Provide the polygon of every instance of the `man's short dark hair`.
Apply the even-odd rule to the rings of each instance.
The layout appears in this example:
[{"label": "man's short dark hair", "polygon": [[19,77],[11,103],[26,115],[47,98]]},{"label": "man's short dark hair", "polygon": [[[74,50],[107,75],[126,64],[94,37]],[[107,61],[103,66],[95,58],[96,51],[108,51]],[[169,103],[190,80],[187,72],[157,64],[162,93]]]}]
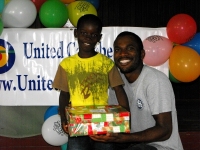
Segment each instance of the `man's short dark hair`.
[{"label": "man's short dark hair", "polygon": [[137,43],[139,50],[141,50],[142,52],[143,48],[143,43],[140,37],[136,34],[132,32],[128,31],[124,31],[119,34],[118,35],[116,38],[117,39],[119,37],[128,36],[132,37],[133,40]]}]

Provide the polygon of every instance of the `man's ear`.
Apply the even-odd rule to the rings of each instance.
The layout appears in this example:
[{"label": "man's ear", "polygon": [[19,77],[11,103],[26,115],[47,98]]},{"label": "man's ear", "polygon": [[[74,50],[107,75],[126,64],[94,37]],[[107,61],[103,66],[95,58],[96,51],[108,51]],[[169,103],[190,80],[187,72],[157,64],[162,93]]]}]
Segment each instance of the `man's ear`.
[{"label": "man's ear", "polygon": [[77,29],[74,29],[74,37],[77,38]]},{"label": "man's ear", "polygon": [[143,60],[145,56],[145,52],[144,48],[141,52],[141,60]]}]

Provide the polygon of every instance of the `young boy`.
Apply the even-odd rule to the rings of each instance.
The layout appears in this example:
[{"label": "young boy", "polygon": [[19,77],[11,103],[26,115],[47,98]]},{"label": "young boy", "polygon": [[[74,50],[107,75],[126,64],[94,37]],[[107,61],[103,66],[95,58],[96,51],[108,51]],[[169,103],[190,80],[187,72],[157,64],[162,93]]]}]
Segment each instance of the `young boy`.
[{"label": "young boy", "polygon": [[[67,122],[65,114],[65,107],[71,104],[71,106],[101,105],[108,105],[108,86],[112,87],[115,91],[119,104],[120,105],[128,110],[129,108],[128,99],[124,90],[122,86],[124,84],[119,73],[117,68],[112,60],[102,54],[95,51],[95,46],[100,40],[102,36],[101,32],[102,30],[102,22],[96,15],[88,14],[83,16],[78,20],[77,27],[74,31],[75,38],[77,38],[79,47],[79,52],[72,56],[63,59],[59,66],[53,83],[53,87],[60,90],[59,103],[59,107],[62,125],[64,131],[68,134],[67,126]],[[68,150],[76,149],[77,150],[102,149],[106,150],[107,149],[111,150],[111,144],[96,142],[92,140],[87,136],[80,137],[69,137],[68,142]]]}]

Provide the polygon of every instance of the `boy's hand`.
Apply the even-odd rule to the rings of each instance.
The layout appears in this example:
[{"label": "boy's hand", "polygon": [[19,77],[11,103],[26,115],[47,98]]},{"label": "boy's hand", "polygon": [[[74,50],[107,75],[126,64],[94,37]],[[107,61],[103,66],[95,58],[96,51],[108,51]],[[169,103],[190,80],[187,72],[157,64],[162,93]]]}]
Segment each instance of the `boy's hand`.
[{"label": "boy's hand", "polygon": [[68,127],[66,119],[65,121],[63,121],[61,122],[63,131],[68,134]]}]

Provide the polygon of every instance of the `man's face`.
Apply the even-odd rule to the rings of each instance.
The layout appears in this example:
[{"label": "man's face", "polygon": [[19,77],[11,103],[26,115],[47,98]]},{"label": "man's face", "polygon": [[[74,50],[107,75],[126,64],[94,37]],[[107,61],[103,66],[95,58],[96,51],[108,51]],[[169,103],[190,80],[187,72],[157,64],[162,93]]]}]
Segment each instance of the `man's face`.
[{"label": "man's face", "polygon": [[87,23],[82,23],[80,27],[76,30],[75,29],[74,34],[78,41],[79,47],[79,51],[94,51],[94,48],[97,43],[98,42],[99,42],[101,38],[101,34],[99,30],[98,31],[98,26],[91,23],[89,23],[85,22]]},{"label": "man's face", "polygon": [[118,37],[115,41],[114,44],[114,60],[117,67],[119,68],[121,72],[126,74],[127,73],[133,72],[133,71],[137,70],[138,67],[143,64],[144,51],[139,49],[137,44],[132,37],[127,35],[127,36]]}]

